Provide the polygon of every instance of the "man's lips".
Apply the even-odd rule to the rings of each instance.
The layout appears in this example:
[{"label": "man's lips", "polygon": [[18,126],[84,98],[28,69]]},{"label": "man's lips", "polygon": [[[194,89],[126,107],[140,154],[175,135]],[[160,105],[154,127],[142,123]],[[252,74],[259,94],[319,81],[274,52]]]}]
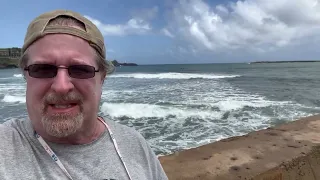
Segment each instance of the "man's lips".
[{"label": "man's lips", "polygon": [[57,104],[48,104],[47,112],[56,113],[70,113],[76,111],[78,111],[80,107],[81,106],[77,103],[62,103],[64,104],[59,103]]},{"label": "man's lips", "polygon": [[69,108],[73,106],[77,105],[77,103],[68,103],[66,104],[48,104],[51,106],[58,109],[62,109]]}]

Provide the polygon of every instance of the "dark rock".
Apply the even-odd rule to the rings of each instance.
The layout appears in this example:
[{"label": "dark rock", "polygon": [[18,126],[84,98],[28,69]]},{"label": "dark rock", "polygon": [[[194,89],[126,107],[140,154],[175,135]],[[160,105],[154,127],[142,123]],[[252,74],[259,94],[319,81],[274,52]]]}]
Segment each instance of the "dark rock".
[{"label": "dark rock", "polygon": [[112,63],[115,67],[124,66],[139,66],[137,64],[133,63],[120,63],[116,60],[111,61]]}]

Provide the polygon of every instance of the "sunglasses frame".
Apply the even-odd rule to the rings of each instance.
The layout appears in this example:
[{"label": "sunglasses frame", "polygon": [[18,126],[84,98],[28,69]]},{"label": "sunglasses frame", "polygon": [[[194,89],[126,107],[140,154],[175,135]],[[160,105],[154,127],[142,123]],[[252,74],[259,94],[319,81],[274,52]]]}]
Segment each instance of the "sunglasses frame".
[{"label": "sunglasses frame", "polygon": [[[43,79],[53,78],[56,77],[57,73],[58,73],[58,69],[67,69],[69,77],[77,79],[87,79],[95,77],[95,73],[100,71],[98,70],[100,69],[96,70],[94,66],[81,64],[66,66],[58,66],[50,64],[32,64],[23,69],[26,71],[28,71],[29,76],[34,78]],[[33,76],[32,77],[32,72],[31,70],[30,72],[30,67],[36,66],[38,65],[44,65],[48,67],[52,67],[56,68],[55,71],[56,72],[54,76],[43,77]],[[90,76],[82,78],[77,77],[73,76],[71,72],[70,71],[70,67],[75,67],[78,66],[84,66],[92,68],[93,71],[89,73],[92,73],[92,76]],[[31,72],[31,74],[29,73]]]}]

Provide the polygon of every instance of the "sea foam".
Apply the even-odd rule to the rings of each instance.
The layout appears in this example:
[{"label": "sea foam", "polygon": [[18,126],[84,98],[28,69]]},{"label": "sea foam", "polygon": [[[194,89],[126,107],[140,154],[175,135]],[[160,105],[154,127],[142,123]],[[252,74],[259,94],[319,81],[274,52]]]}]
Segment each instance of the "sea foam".
[{"label": "sea foam", "polygon": [[15,102],[21,103],[25,103],[26,101],[25,97],[21,96],[15,96],[9,95],[5,95],[3,99],[2,100],[3,102],[12,103],[17,103]]},{"label": "sea foam", "polygon": [[240,77],[240,75],[227,75],[211,74],[207,74],[181,73],[160,73],[156,74],[146,73],[134,73],[130,74],[116,74],[109,77],[118,78],[127,78],[146,79],[214,79],[231,78]]},{"label": "sea foam", "polygon": [[21,74],[15,74],[12,76],[20,78],[24,76]]},{"label": "sea foam", "polygon": [[164,118],[169,116],[181,119],[181,118],[184,119],[190,117],[198,117],[202,119],[206,119],[211,118],[209,119],[219,118],[222,114],[218,112],[203,111],[194,109],[195,110],[181,109],[182,108],[163,106],[150,104],[146,104],[124,103],[103,103],[101,109],[102,112],[107,114],[113,117],[124,117],[124,116],[136,119],[141,118],[152,118],[150,117]]}]

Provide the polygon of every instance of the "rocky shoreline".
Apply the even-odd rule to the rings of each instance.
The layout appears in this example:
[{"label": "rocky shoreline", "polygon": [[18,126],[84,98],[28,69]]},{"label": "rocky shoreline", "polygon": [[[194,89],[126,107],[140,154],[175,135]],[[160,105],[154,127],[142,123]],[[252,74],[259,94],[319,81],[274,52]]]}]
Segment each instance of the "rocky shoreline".
[{"label": "rocky shoreline", "polygon": [[4,65],[0,64],[0,69],[7,69],[18,68],[18,66],[16,65]]},{"label": "rocky shoreline", "polygon": [[161,163],[170,180],[264,180],[287,180],[291,179],[308,180],[313,180],[320,179],[320,115],[316,115],[274,127],[250,133],[246,135],[226,139],[199,147],[179,152],[166,156],[158,157]]},{"label": "rocky shoreline", "polygon": [[2,58],[4,57],[0,58],[0,69],[5,69],[18,68],[18,63],[19,59],[17,58]]}]

